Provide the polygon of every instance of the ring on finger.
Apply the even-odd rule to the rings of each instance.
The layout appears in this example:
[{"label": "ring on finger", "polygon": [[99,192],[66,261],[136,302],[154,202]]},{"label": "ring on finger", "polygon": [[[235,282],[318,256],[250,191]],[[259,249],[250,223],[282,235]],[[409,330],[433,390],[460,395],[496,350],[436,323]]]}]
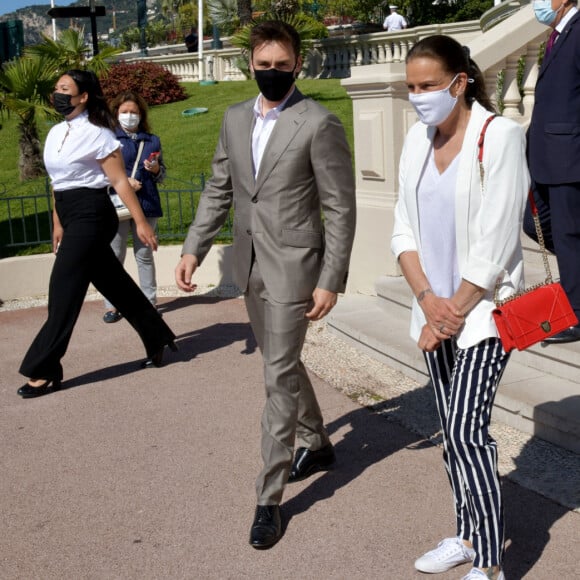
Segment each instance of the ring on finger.
[{"label": "ring on finger", "polygon": [[444,332],[444,330],[445,326],[443,325],[442,324],[439,328],[439,332],[443,334]]}]

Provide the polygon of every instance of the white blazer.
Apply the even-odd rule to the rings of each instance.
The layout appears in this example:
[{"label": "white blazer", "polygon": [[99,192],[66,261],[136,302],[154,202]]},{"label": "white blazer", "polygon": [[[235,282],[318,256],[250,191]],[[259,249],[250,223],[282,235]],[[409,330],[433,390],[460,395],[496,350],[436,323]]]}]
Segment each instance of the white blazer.
[{"label": "white blazer", "polygon": [[[474,101],[460,154],[455,195],[456,240],[459,270],[462,278],[486,290],[484,297],[468,314],[463,327],[456,337],[460,348],[470,347],[489,337],[498,336],[492,315],[495,285],[498,279],[501,283],[499,297],[503,299],[524,287],[523,258],[520,240],[521,225],[530,182],[525,153],[525,135],[523,129],[513,121],[499,116],[489,124],[485,138],[483,163],[485,174],[482,192],[478,156],[478,140],[484,123],[491,113]],[[404,251],[416,251],[423,266],[417,202],[417,191],[420,178],[431,148],[436,129],[419,122],[411,128],[405,140],[399,168],[399,197],[395,210],[395,220],[391,248],[397,259]],[[418,340],[426,319],[420,306],[414,298],[411,319],[411,338]]]}]

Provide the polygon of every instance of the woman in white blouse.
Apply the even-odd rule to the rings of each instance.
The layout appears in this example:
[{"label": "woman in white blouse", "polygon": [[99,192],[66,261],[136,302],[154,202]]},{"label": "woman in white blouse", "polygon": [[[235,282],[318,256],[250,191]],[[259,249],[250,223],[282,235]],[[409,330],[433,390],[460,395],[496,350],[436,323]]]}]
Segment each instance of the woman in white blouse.
[{"label": "woman in white blouse", "polygon": [[110,185],[114,188],[130,211],[135,222],[139,238],[154,250],[158,247],[155,233],[147,222],[137,198],[127,179],[119,144],[113,132],[116,122],[109,111],[96,75],[90,71],[71,70],[60,77],[56,84],[53,99],[54,108],[66,118],[50,130],[45,143],[44,158],[54,194],[53,229],[53,249],[56,255],[49,286],[48,318],[27,352],[19,371],[31,379],[17,391],[24,398],[38,397],[60,389],[63,374],[61,360],[64,355],[90,283],[113,303],[138,333],[144,344],[148,356],[143,366],[161,366],[165,345],[175,349],[173,333],[122,266],[109,246],[118,229],[118,218],[107,191]]},{"label": "woman in white blouse", "polygon": [[502,348],[492,316],[494,289],[498,281],[502,299],[523,287],[523,266],[520,232],[529,180],[525,156],[524,130],[513,121],[498,116],[489,123],[484,143],[483,178],[478,163],[478,142],[484,123],[495,114],[486,93],[483,76],[466,49],[449,37],[437,35],[419,41],[406,57],[408,95],[420,119],[408,132],[400,162],[399,199],[396,208],[392,247],[414,296],[410,333],[424,353],[434,390],[443,433],[444,461],[454,496],[456,520],[455,536],[445,539],[415,562],[415,568],[426,573],[443,572],[464,562],[474,565],[464,579],[505,578],[502,568],[504,533],[502,499],[497,467],[497,448],[488,430],[494,398],[509,357]]}]

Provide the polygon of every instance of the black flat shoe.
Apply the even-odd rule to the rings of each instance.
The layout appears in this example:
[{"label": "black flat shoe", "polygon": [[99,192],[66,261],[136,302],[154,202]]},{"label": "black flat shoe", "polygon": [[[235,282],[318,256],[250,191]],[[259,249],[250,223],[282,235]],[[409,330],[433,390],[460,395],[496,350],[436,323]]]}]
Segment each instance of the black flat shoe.
[{"label": "black flat shoe", "polygon": [[173,352],[177,352],[178,348],[176,344],[172,341],[166,345],[162,346],[158,351],[148,358],[141,364],[141,368],[159,367],[163,366],[163,359],[165,347],[166,346]]},{"label": "black flat shoe", "polygon": [[249,544],[256,549],[266,549],[271,547],[279,541],[282,535],[282,531],[280,509],[278,505],[261,506],[259,504],[256,508],[255,517],[251,528]]},{"label": "black flat shoe", "polygon": [[28,382],[19,389],[18,388],[17,394],[24,398],[33,398],[42,396],[59,390],[61,385],[61,379],[51,379],[46,381],[41,385],[36,387],[31,385]]},{"label": "black flat shoe", "polygon": [[317,472],[329,470],[336,461],[333,445],[329,444],[319,449],[314,451],[301,447],[297,449],[292,467],[289,474],[288,483],[291,483],[303,480]]}]

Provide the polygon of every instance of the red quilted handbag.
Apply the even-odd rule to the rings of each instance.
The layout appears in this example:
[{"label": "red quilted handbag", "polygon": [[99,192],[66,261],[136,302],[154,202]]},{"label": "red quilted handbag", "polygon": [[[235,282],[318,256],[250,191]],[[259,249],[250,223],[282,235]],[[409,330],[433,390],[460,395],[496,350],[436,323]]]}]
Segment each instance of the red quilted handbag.
[{"label": "red quilted handbag", "polygon": [[[502,301],[498,300],[498,285],[496,285],[495,300],[496,307],[492,313],[504,350],[508,352],[515,348],[521,351],[578,323],[577,318],[561,285],[553,281],[537,209],[531,189],[528,196],[539,244],[541,249],[546,276],[545,282],[514,295]],[[491,116],[484,125],[479,140],[479,159],[482,188],[484,172],[483,165],[483,145],[486,128],[495,116]]]},{"label": "red quilted handbag", "polygon": [[504,350],[509,353],[514,347],[521,351],[571,326],[578,324],[578,320],[561,285],[555,282],[549,283],[544,284],[496,304],[493,315]]}]

